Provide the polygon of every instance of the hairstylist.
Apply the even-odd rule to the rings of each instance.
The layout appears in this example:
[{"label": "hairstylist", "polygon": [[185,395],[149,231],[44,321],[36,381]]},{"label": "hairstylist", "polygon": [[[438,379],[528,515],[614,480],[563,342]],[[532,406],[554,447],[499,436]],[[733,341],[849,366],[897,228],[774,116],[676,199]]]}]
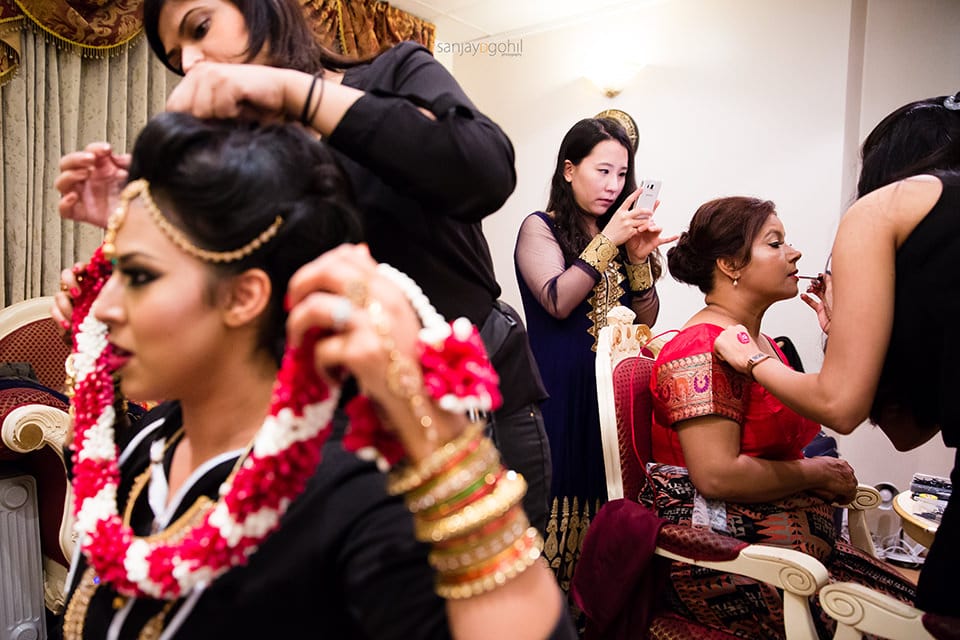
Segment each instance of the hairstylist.
[{"label": "hairstylist", "polygon": [[[361,214],[364,234],[375,260],[391,263],[417,281],[443,316],[465,316],[478,325],[501,380],[505,405],[491,418],[494,438],[508,465],[525,475],[530,487],[524,505],[533,523],[543,530],[546,520],[550,470],[549,450],[538,405],[545,396],[522,326],[514,311],[497,300],[500,293],[480,221],[501,206],[515,186],[513,147],[501,129],[477,110],[454,79],[424,48],[410,42],[400,44],[372,58],[357,60],[331,53],[316,41],[296,0],[144,0],[144,24],[150,47],[166,66],[186,76],[170,96],[167,109],[189,112],[198,117],[297,120],[324,138],[349,177]],[[104,224],[109,210],[105,194],[125,175],[126,161],[102,143],[63,157],[57,186],[63,196],[59,208],[64,217]]]}]

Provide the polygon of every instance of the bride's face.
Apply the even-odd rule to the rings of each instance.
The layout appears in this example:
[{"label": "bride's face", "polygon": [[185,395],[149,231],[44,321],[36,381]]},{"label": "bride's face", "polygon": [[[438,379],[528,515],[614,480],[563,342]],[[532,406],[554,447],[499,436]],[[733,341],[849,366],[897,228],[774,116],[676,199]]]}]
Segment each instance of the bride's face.
[{"label": "bride's face", "polygon": [[109,339],[117,353],[122,392],[136,400],[180,399],[203,391],[215,377],[224,350],[231,349],[227,327],[224,322],[214,273],[208,265],[180,250],[154,223],[139,197],[131,201],[126,217],[116,236],[116,266],[93,306],[95,317],[109,326]]}]

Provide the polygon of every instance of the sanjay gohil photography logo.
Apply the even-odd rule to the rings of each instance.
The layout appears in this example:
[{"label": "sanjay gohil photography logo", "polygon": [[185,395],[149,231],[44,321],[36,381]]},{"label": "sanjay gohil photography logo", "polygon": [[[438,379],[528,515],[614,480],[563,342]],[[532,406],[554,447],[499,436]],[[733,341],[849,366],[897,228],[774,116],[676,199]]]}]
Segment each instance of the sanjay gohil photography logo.
[{"label": "sanjay gohil photography logo", "polygon": [[451,42],[437,41],[435,45],[435,53],[475,56],[487,56],[520,57],[523,52],[523,39],[512,40],[479,40],[460,42]]}]

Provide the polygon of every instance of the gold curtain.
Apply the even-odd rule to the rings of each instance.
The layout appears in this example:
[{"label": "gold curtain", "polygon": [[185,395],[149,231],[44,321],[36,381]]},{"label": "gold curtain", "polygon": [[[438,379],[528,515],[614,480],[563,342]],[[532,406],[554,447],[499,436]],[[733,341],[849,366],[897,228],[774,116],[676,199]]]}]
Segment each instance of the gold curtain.
[{"label": "gold curtain", "polygon": [[[32,27],[58,46],[87,57],[102,57],[121,50],[142,32],[141,0],[0,0],[0,86],[11,79],[20,63],[16,32],[26,26]],[[432,51],[435,43],[435,25],[378,0],[299,0],[316,35],[327,47],[345,54],[362,57],[376,53],[401,41],[414,40]]]},{"label": "gold curtain", "polygon": [[432,51],[435,43],[435,25],[378,0],[300,0],[316,35],[327,47],[345,54],[360,57],[371,55],[400,42],[407,40],[416,41]]},{"label": "gold curtain", "polygon": [[77,53],[85,57],[101,57],[120,51],[142,32],[141,0],[0,0],[0,87],[12,78],[20,63],[19,38],[17,32],[28,25],[58,47]]},{"label": "gold curtain", "polygon": [[0,89],[0,258],[0,307],[29,298],[58,292],[60,271],[76,262],[87,260],[102,238],[102,231],[87,225],[61,220],[58,211],[59,194],[53,186],[61,156],[96,141],[109,141],[118,152],[128,151],[141,128],[151,116],[163,110],[166,98],[178,79],[161,65],[142,38],[104,59],[90,59],[59,48],[51,40],[32,29],[24,29],[18,34],[22,65],[18,73]]},{"label": "gold curtain", "polygon": [[[178,79],[155,58],[144,39],[135,37],[142,31],[139,0],[0,0],[0,241],[0,307],[58,291],[60,270],[87,259],[101,239],[101,230],[60,219],[57,207],[59,194],[54,187],[60,157],[96,141],[109,141],[118,152],[129,151],[136,135],[151,116],[163,110],[167,96]],[[300,0],[319,37],[337,51],[363,56],[408,38],[433,48],[435,27],[382,3],[370,1]]]}]

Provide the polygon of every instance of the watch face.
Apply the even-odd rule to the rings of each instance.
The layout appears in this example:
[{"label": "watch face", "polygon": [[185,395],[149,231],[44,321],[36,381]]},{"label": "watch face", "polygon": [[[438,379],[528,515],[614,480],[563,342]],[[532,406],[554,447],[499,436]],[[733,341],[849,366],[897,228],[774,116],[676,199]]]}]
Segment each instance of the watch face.
[{"label": "watch face", "polygon": [[757,363],[763,360],[767,357],[768,357],[766,354],[762,353],[758,353],[754,355],[749,359],[750,364],[751,363]]}]

